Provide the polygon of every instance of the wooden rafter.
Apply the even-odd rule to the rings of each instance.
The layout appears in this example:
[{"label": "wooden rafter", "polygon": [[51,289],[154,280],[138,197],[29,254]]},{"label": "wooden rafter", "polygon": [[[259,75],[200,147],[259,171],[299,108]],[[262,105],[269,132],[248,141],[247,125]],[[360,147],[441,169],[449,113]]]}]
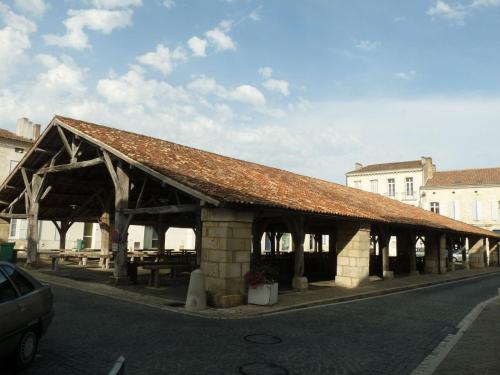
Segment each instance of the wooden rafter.
[{"label": "wooden rafter", "polygon": [[39,174],[52,173],[63,172],[71,170],[85,168],[95,166],[104,163],[104,160],[101,158],[94,158],[94,159],[78,162],[74,162],[66,164],[56,165],[40,169],[37,173]]},{"label": "wooden rafter", "polygon": [[150,214],[152,215],[159,214],[186,213],[191,212],[196,212],[199,206],[192,204],[185,204],[183,205],[173,205],[153,207],[145,207],[133,209],[123,209],[123,214]]},{"label": "wooden rafter", "polygon": [[70,157],[71,158],[73,154],[72,149],[65,134],[61,127],[58,126],[56,127],[60,137],[67,152]]}]

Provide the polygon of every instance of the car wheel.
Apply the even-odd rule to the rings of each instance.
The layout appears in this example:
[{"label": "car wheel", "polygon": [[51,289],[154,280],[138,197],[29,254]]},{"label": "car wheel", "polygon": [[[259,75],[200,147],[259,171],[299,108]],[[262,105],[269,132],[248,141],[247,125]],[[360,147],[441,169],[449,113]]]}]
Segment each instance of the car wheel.
[{"label": "car wheel", "polygon": [[16,352],[16,365],[18,369],[23,369],[30,365],[34,359],[37,352],[38,346],[38,336],[35,330],[29,329],[24,332],[18,345]]}]

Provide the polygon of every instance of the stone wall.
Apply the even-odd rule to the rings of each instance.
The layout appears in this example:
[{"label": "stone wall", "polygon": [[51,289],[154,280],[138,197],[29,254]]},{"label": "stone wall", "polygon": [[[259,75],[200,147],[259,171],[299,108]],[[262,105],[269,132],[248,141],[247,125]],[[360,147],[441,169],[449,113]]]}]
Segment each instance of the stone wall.
[{"label": "stone wall", "polygon": [[7,221],[0,219],[0,243],[7,242],[8,240],[9,224]]},{"label": "stone wall", "polygon": [[250,269],[251,251],[252,222],[253,218],[251,213],[237,211],[228,209],[204,208],[202,212],[202,257],[201,268],[205,276],[205,284],[211,304],[222,307],[228,307],[243,304],[246,291],[244,276]]},{"label": "stone wall", "polygon": [[442,234],[431,233],[425,236],[425,273],[435,274],[440,273],[446,273],[446,235]]},{"label": "stone wall", "polygon": [[365,283],[369,282],[369,268],[370,246],[370,225],[364,223],[342,222],[337,225],[337,274],[335,278],[335,284],[342,287],[353,288]]}]

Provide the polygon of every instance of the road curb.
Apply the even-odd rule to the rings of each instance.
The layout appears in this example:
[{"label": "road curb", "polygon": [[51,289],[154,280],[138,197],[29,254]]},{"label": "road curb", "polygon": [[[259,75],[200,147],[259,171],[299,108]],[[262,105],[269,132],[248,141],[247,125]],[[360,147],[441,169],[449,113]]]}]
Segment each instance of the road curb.
[{"label": "road curb", "polygon": [[[438,280],[429,282],[414,284],[377,291],[362,293],[354,295],[317,300],[291,306],[287,306],[266,311],[253,312],[243,315],[235,316],[228,315],[235,313],[227,310],[228,314],[223,313],[219,310],[215,310],[211,309],[209,313],[205,312],[188,312],[181,308],[177,308],[168,306],[169,300],[158,297],[144,297],[144,295],[122,289],[121,294],[131,296],[138,298],[129,298],[117,295],[111,291],[97,290],[80,285],[73,282],[68,283],[65,278],[40,272],[36,272],[42,282],[52,283],[59,286],[75,289],[85,292],[108,297],[131,303],[135,303],[167,311],[196,317],[200,317],[210,319],[227,319],[234,320],[245,319],[268,316],[287,313],[299,310],[318,308],[336,304],[352,302],[394,294],[407,292],[418,289],[430,288],[436,286],[464,281],[499,274],[500,270],[492,271],[474,275],[468,275],[446,280]],[[155,300],[156,302],[141,300],[141,298]]]},{"label": "road curb", "polygon": [[456,326],[457,330],[456,334],[448,334],[428,356],[412,371],[411,375],[432,375],[457,343],[458,343],[464,334],[470,327],[472,324],[479,316],[486,306],[495,301],[500,299],[500,296],[495,296],[476,305],[462,321]]}]

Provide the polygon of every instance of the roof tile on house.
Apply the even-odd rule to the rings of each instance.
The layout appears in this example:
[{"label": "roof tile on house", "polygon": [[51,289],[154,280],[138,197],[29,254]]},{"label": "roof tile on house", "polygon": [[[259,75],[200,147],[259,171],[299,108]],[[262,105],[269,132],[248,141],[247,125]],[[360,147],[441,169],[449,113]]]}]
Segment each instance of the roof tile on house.
[{"label": "roof tile on house", "polygon": [[421,168],[422,164],[421,160],[412,160],[414,161],[393,162],[389,163],[373,164],[364,166],[359,169],[348,172],[346,173],[348,174],[363,173],[384,171],[395,170],[414,169]]},{"label": "roof tile on house", "polygon": [[282,208],[302,212],[307,212],[380,222],[417,225],[423,227],[445,229],[461,232],[496,236],[490,232],[378,195],[315,178],[303,176],[283,170],[224,156],[151,137],[56,115],[55,122],[88,138],[101,143],[138,163],[222,203]]},{"label": "roof tile on house", "polygon": [[489,168],[473,169],[449,171],[435,172],[432,178],[426,182],[425,188],[439,187],[466,186],[496,185],[500,185],[500,167],[496,168]]},{"label": "roof tile on house", "polygon": [[1,129],[0,127],[0,139],[3,138],[5,138],[28,143],[33,143],[33,141],[27,138],[22,137],[12,132],[5,129]]}]

